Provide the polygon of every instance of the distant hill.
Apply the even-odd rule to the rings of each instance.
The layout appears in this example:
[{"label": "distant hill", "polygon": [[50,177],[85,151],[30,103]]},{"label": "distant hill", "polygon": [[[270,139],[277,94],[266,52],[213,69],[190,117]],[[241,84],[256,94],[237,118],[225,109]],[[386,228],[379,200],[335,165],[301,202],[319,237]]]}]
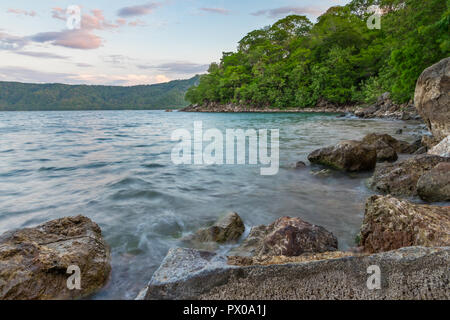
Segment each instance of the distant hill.
[{"label": "distant hill", "polygon": [[141,110],[171,109],[184,107],[188,105],[184,98],[187,90],[192,86],[198,84],[199,75],[187,80],[178,80],[165,83],[150,85],[142,85],[129,87],[113,86],[83,85],[48,84],[29,84],[14,82],[0,82],[0,111],[31,111],[62,110],[122,110],[126,109]]}]

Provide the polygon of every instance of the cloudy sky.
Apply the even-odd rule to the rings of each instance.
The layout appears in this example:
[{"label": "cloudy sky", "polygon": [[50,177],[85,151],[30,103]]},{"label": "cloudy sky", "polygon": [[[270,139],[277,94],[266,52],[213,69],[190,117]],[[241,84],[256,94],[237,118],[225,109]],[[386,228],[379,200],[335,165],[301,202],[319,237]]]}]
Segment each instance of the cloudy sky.
[{"label": "cloudy sky", "polygon": [[[205,71],[210,62],[219,61],[222,51],[234,51],[238,41],[250,31],[273,23],[280,18],[293,13],[306,15],[313,21],[330,6],[346,4],[348,0],[166,0],[130,0],[126,1],[110,0],[41,0],[37,1],[21,0],[2,0],[0,4],[0,81],[15,81],[37,83],[50,83],[124,85],[151,84],[186,78]],[[71,19],[67,9],[74,5],[82,9],[79,30],[75,19]]]}]

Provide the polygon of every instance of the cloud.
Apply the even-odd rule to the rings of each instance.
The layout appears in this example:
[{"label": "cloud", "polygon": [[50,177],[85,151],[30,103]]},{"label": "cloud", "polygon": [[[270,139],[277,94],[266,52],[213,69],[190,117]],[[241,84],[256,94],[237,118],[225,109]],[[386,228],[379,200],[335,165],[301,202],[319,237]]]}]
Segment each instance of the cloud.
[{"label": "cloud", "polygon": [[321,14],[326,11],[326,9],[313,6],[308,7],[304,7],[284,6],[286,7],[281,7],[272,9],[260,10],[250,14],[257,16],[261,16],[266,15],[271,18],[275,18],[281,16],[289,14],[297,14],[301,15],[308,14],[316,16],[322,15]]},{"label": "cloud", "polygon": [[218,14],[227,15],[231,13],[231,11],[226,9],[220,8],[200,8],[200,10],[205,12]]},{"label": "cloud", "polygon": [[77,81],[81,83],[85,83],[101,85],[109,85],[130,86],[150,84],[161,83],[170,81],[170,78],[162,74],[157,75],[129,74],[120,75],[100,74],[81,74],[70,77],[70,81]]},{"label": "cloud", "polygon": [[85,63],[76,63],[76,66],[79,67],[84,68],[88,68],[93,67],[93,65]]},{"label": "cloud", "polygon": [[102,44],[102,39],[96,35],[87,31],[83,29],[78,30],[67,30],[59,32],[44,32],[36,34],[30,37],[30,39],[36,42],[43,43],[50,43],[54,45],[59,46],[70,48],[87,50],[91,49],[95,49],[99,48]]},{"label": "cloud", "polygon": [[136,21],[132,21],[128,23],[129,26],[134,27],[142,26],[142,27],[147,25],[142,21],[139,19],[134,20]]},{"label": "cloud", "polygon": [[29,42],[28,38],[17,36],[11,35],[7,33],[3,32],[0,32],[0,50],[19,50],[26,46]]},{"label": "cloud", "polygon": [[[122,19],[117,19],[115,23],[108,22],[105,17],[102,10],[98,9],[93,9],[89,13],[85,13],[81,15],[81,28],[85,30],[100,30],[113,29],[118,28],[123,25],[126,24],[126,20]],[[66,11],[60,7],[52,8],[52,17],[59,20],[66,21],[67,19]]]},{"label": "cloud", "polygon": [[9,66],[5,67],[0,67],[0,79],[3,81],[17,81],[21,82],[42,83],[51,83],[60,82],[67,83],[67,78],[74,75],[65,73],[54,73],[39,71],[21,67],[14,67]]},{"label": "cloud", "polygon": [[80,73],[82,74],[48,72],[35,70],[22,67],[0,67],[0,81],[15,81],[29,83],[53,83],[76,84],[113,85],[127,86],[152,84],[170,81],[171,79],[162,74],[154,75],[126,74],[121,75]]},{"label": "cloud", "polygon": [[55,54],[51,53],[44,52],[26,51],[15,51],[14,53],[26,56],[34,57],[38,58],[49,59],[68,59],[68,57]]},{"label": "cloud", "polygon": [[34,10],[28,11],[20,9],[16,9],[10,8],[7,11],[7,13],[11,13],[19,15],[23,15],[33,17],[35,17],[37,14]]},{"label": "cloud", "polygon": [[188,62],[170,62],[172,63],[167,63],[156,65],[138,65],[137,67],[140,69],[156,69],[162,71],[166,73],[185,74],[195,74],[202,73],[206,72],[209,66],[208,64],[199,64]]},{"label": "cloud", "polygon": [[151,13],[156,9],[162,6],[162,4],[161,3],[153,2],[155,3],[150,2],[142,5],[130,6],[122,8],[118,11],[118,16],[123,17],[121,18],[129,17],[133,17],[138,16],[147,15]]}]

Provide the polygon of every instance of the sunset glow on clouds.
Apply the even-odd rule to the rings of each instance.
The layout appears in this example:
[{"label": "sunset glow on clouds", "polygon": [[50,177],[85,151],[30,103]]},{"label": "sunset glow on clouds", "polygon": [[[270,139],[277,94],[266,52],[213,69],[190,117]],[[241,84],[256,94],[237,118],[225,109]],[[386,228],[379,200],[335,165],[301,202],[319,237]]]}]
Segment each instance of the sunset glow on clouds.
[{"label": "sunset glow on clouds", "polygon": [[[101,0],[86,1],[44,0],[32,2],[24,0],[3,0],[0,5],[0,81],[14,81],[44,83],[53,82],[73,84],[132,85],[158,83],[187,78],[206,72],[210,63],[219,60],[223,51],[234,51],[238,42],[247,32],[273,23],[278,19],[289,14],[303,14],[314,20],[330,6],[346,4],[348,0],[281,0],[250,0],[246,1],[228,0],[164,0],[156,1],[134,0],[125,2]],[[75,4],[81,8],[80,29],[69,30],[67,26],[67,7]]]}]

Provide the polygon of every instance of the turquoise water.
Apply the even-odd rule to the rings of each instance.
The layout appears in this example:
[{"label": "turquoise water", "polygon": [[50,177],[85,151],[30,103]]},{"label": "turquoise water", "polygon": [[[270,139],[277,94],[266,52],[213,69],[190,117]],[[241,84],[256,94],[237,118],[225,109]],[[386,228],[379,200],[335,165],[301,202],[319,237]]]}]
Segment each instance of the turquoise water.
[{"label": "turquoise water", "polygon": [[[364,201],[372,192],[365,187],[364,181],[368,174],[347,175],[338,173],[326,178],[313,176],[310,172],[314,167],[300,170],[293,168],[297,161],[306,161],[308,153],[317,148],[333,144],[343,139],[358,139],[370,132],[387,133],[410,142],[415,125],[396,121],[340,118],[330,114],[210,114],[151,111],[77,112],[0,112],[0,233],[11,229],[32,226],[59,217],[82,214],[91,218],[99,224],[108,243],[112,249],[112,276],[108,286],[93,298],[133,299],[146,284],[170,247],[178,245],[181,237],[215,221],[221,214],[231,210],[239,213],[248,227],[270,223],[280,216],[297,216],[309,222],[323,226],[337,235],[341,250],[351,247],[362,221]],[[176,143],[171,141],[171,134],[176,129],[185,128],[192,131],[194,121],[202,120],[205,128],[232,129],[280,129],[280,172],[274,176],[261,176],[259,166],[230,165],[212,166],[174,165],[170,159],[171,151]],[[398,136],[393,133],[402,127],[405,134]]]}]

